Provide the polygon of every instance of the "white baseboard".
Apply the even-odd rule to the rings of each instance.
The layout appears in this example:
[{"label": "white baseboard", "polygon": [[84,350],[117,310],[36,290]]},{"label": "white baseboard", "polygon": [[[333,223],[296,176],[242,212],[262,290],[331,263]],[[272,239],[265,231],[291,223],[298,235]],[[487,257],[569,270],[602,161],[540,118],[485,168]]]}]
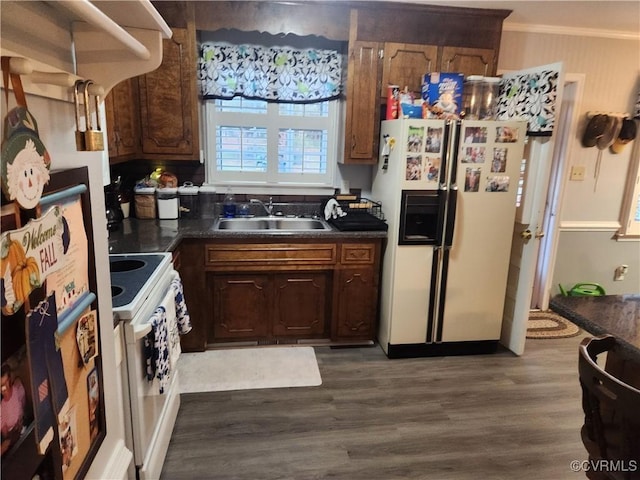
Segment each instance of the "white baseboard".
[{"label": "white baseboard", "polygon": [[103,464],[97,464],[95,459],[86,476],[87,479],[102,479],[127,480],[128,476],[128,469],[133,459],[133,453],[126,447],[123,439],[118,439],[107,461]]}]

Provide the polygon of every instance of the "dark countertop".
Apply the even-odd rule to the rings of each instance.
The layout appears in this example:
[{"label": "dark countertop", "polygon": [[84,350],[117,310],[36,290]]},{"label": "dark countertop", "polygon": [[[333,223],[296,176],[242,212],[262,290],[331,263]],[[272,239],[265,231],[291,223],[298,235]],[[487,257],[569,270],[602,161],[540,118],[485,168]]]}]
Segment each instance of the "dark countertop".
[{"label": "dark countertop", "polygon": [[585,296],[557,296],[550,300],[550,308],[571,321],[593,335],[611,334],[619,339],[621,347],[640,362],[640,294],[627,294],[625,295]]},{"label": "dark countertop", "polygon": [[135,253],[164,252],[174,250],[182,239],[218,239],[222,238],[231,239],[273,239],[278,238],[284,241],[289,238],[330,239],[334,240],[345,239],[360,239],[387,238],[387,232],[381,231],[359,232],[343,232],[332,227],[332,231],[301,231],[294,234],[287,232],[278,233],[256,232],[221,231],[212,229],[216,218],[167,220],[149,219],[139,220],[132,217],[124,220],[119,229],[109,233],[109,253]]}]

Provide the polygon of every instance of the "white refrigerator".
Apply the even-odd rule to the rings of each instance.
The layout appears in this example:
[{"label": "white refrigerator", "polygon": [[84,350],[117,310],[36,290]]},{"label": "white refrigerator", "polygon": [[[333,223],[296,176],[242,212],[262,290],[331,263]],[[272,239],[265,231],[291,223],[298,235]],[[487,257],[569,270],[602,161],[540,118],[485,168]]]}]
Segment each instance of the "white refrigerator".
[{"label": "white refrigerator", "polygon": [[380,317],[378,341],[389,358],[484,353],[495,352],[500,336],[508,273],[510,252],[526,130],[526,122],[401,119],[381,122],[380,158],[373,174],[372,198],[381,202],[389,227],[383,262]]}]

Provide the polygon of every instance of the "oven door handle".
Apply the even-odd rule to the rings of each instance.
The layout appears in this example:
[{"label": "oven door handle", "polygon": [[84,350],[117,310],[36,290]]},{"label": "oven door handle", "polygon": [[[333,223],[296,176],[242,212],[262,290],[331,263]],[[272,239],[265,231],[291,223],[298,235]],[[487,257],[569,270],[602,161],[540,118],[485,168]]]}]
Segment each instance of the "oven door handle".
[{"label": "oven door handle", "polygon": [[136,341],[140,340],[150,333],[152,329],[152,327],[150,323],[144,323],[146,324],[137,325],[133,327],[134,340]]}]

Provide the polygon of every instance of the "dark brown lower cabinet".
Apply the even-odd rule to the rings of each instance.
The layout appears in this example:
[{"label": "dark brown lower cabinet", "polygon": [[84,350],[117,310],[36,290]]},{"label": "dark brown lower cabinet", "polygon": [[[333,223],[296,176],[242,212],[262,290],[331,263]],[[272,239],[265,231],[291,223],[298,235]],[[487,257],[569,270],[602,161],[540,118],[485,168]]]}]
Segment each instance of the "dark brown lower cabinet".
[{"label": "dark brown lower cabinet", "polygon": [[329,309],[326,304],[330,298],[327,289],[327,285],[330,281],[326,272],[314,272],[308,273],[296,272],[294,273],[278,274],[274,276],[274,300],[272,316],[272,334],[276,337],[324,337],[327,331]]},{"label": "dark brown lower cabinet", "polygon": [[335,270],[334,309],[332,332],[332,340],[336,342],[354,342],[360,340],[375,340],[378,311],[379,285],[381,249],[381,241],[349,241],[340,243],[340,250],[339,261]]},{"label": "dark brown lower cabinet", "polygon": [[327,285],[330,281],[326,272],[293,272],[273,274],[234,274],[210,275],[212,285],[213,309],[213,326],[214,342],[220,342],[238,340],[275,340],[279,338],[294,337],[299,338],[324,337],[328,330]]},{"label": "dark brown lower cabinet", "polygon": [[192,329],[189,333],[180,337],[181,349],[186,352],[205,351],[209,334],[208,323],[204,320],[209,317],[211,308],[209,299],[210,293],[207,287],[205,272],[203,268],[204,260],[204,243],[197,239],[186,239],[181,241],[180,245],[174,253],[174,264],[181,277],[185,299],[191,319]]},{"label": "dark brown lower cabinet", "polygon": [[360,339],[375,339],[375,330],[378,306],[378,272],[372,267],[352,268],[337,271],[337,306],[335,314],[335,322],[333,330],[333,340]]},{"label": "dark brown lower cabinet", "polygon": [[271,285],[267,275],[212,275],[213,319],[213,330],[214,338],[222,340],[247,339],[255,339],[267,336],[269,320],[268,315],[270,308],[270,296]]},{"label": "dark brown lower cabinet", "polygon": [[231,243],[220,240],[186,239],[180,244],[180,270],[194,331],[180,340],[184,351],[202,351],[209,345],[238,342],[256,342],[260,344],[293,343],[299,340],[320,340],[342,345],[367,343],[375,340],[378,311],[380,264],[382,239],[354,240],[341,240],[320,243],[308,239],[292,240],[288,242],[248,241]]}]

